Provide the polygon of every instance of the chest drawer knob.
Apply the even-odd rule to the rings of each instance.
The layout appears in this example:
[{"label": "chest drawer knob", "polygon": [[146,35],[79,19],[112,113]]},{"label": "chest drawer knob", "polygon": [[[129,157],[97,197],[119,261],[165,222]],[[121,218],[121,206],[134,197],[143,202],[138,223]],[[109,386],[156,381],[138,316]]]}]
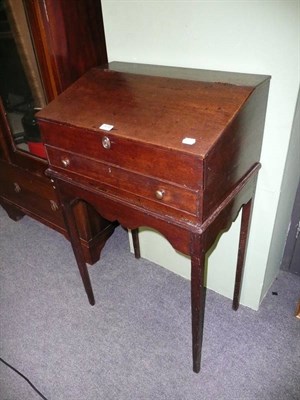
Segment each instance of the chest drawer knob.
[{"label": "chest drawer knob", "polygon": [[61,160],[62,163],[64,167],[68,167],[70,165],[70,161],[67,157],[63,157]]},{"label": "chest drawer knob", "polygon": [[162,200],[164,196],[165,193],[164,190],[160,189],[161,190],[156,190],[155,195],[158,200]]},{"label": "chest drawer knob", "polygon": [[58,209],[58,205],[54,200],[50,200],[50,206],[52,210],[53,211],[59,210]]},{"label": "chest drawer knob", "polygon": [[15,182],[13,185],[14,185],[14,191],[17,193],[21,192],[21,188],[18,183]]},{"label": "chest drawer knob", "polygon": [[111,145],[110,139],[106,136],[105,135],[102,139],[102,146],[106,149],[110,149]]}]

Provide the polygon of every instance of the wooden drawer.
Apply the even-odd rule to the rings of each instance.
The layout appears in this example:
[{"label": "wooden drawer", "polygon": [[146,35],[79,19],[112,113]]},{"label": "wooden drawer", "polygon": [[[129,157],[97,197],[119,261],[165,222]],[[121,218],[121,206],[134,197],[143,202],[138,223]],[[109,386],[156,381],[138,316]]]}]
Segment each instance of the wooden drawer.
[{"label": "wooden drawer", "polygon": [[[134,204],[152,209],[164,213],[171,209],[196,216],[198,212],[197,192],[181,186],[123,169],[112,164],[102,162],[75,154],[59,149],[47,145],[47,149],[50,165],[54,167],[63,170],[69,176],[86,185],[87,183],[97,189],[103,191],[125,198]],[[98,179],[101,175],[101,180]]]},{"label": "wooden drawer", "polygon": [[29,212],[45,220],[49,220],[56,225],[63,226],[63,220],[56,196],[55,192],[47,178],[39,177],[17,167],[4,163],[0,163],[0,196],[18,206],[26,213]]},{"label": "wooden drawer", "polygon": [[[186,186],[192,189],[199,189],[202,185],[202,162],[200,158],[192,157],[187,153],[175,151],[169,149],[151,145],[134,140],[118,136],[113,133],[106,133],[100,130],[96,131],[74,127],[61,125],[47,121],[39,120],[39,124],[43,138],[47,145],[51,145],[89,158],[109,163],[131,171],[137,171],[142,174],[178,184]],[[105,148],[102,142],[104,138],[108,139],[110,144],[110,148]],[[188,185],[185,177],[189,176]]]}]

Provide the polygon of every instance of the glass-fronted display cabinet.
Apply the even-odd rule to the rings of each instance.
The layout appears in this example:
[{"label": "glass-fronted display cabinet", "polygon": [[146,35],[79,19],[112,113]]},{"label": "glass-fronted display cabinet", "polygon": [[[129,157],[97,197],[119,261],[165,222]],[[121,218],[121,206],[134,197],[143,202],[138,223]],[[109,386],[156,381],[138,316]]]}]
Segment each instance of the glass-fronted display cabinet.
[{"label": "glass-fronted display cabinet", "polygon": [[35,120],[35,113],[46,104],[46,97],[42,83],[26,17],[25,9],[22,1],[15,0],[11,1],[7,0],[0,0],[0,93],[7,118],[16,148],[22,151],[26,151],[46,159],[46,155],[41,141],[38,127]]},{"label": "glass-fronted display cabinet", "polygon": [[[60,206],[55,189],[45,174],[48,165],[44,147],[39,134],[39,129],[35,119],[35,111],[43,107],[90,68],[107,62],[107,57],[101,6],[100,0],[0,0],[0,174],[0,204],[15,221],[26,215],[32,217],[64,234],[68,239],[68,233],[65,227]],[[91,264],[97,261],[105,241],[112,233],[116,225],[103,219],[89,206],[79,201],[75,209],[77,226],[81,237],[81,241],[87,262]]]}]

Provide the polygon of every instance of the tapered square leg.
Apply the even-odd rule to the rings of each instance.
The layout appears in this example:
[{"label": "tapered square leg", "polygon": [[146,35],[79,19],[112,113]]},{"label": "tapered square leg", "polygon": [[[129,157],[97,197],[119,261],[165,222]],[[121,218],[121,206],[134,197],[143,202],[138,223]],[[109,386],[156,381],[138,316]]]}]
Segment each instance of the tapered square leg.
[{"label": "tapered square leg", "polygon": [[76,221],[71,201],[64,196],[57,188],[57,193],[59,197],[62,208],[65,225],[67,229],[72,247],[81,277],[88,299],[90,304],[94,306],[95,301],[92,288],[90,279],[81,244],[79,233],[77,228]]},{"label": "tapered square leg", "polygon": [[138,235],[139,231],[137,227],[136,229],[132,229],[131,231],[133,243],[135,258],[139,259],[140,257],[140,250],[139,237]]},{"label": "tapered square leg", "polygon": [[195,246],[195,251],[191,257],[191,301],[192,323],[192,337],[193,359],[193,371],[197,373],[200,371],[201,363],[201,355],[203,335],[204,315],[205,303],[206,289],[204,285],[205,259],[205,253],[201,241],[201,236],[197,236],[193,239],[199,242]]},{"label": "tapered square leg", "polygon": [[232,308],[235,310],[237,310],[239,306],[241,288],[241,284],[242,280],[244,267],[246,252],[248,240],[249,229],[252,209],[252,197],[249,202],[244,205],[242,209],[242,219],[241,223],[239,245],[237,263],[236,272],[234,292]]}]

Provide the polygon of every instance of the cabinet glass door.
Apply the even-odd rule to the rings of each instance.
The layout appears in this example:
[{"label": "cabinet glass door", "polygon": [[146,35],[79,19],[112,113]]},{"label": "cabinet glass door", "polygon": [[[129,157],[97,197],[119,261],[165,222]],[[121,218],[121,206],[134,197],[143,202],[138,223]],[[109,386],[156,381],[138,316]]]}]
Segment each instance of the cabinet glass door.
[{"label": "cabinet glass door", "polygon": [[22,0],[0,0],[0,95],[5,108],[7,120],[9,124],[13,141],[16,149],[24,152],[28,152],[40,157],[45,158],[44,148],[40,140],[39,130],[35,120],[35,112],[46,104],[42,82],[40,78],[23,4]]}]

